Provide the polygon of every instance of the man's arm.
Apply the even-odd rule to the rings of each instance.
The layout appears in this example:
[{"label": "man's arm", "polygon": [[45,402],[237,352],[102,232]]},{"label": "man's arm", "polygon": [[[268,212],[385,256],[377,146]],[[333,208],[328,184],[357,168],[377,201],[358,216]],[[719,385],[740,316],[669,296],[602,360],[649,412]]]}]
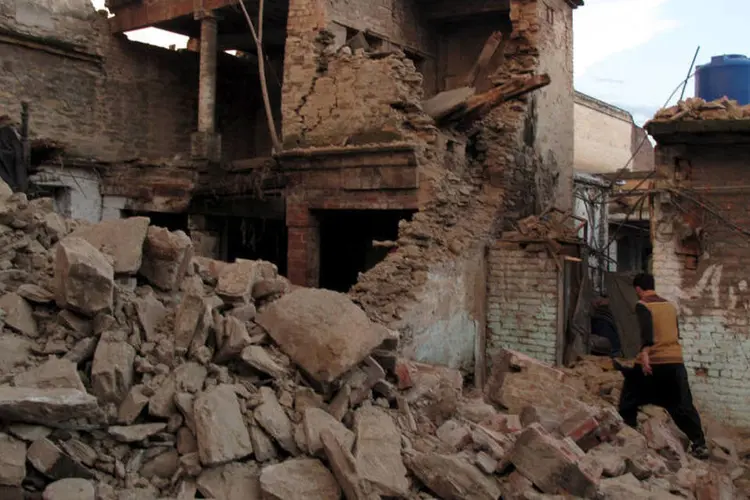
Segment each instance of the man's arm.
[{"label": "man's arm", "polygon": [[641,350],[643,350],[654,345],[653,328],[653,319],[650,311],[645,305],[638,303],[635,308],[635,311],[639,322],[641,337]]}]

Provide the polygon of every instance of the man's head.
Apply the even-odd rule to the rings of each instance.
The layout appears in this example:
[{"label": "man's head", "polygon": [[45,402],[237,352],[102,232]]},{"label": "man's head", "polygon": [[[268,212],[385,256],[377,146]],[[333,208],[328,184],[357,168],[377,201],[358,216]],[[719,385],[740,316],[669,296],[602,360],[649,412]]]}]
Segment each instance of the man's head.
[{"label": "man's head", "polygon": [[634,279],[633,286],[640,299],[649,292],[653,292],[655,288],[655,283],[653,275],[645,273],[640,273]]}]

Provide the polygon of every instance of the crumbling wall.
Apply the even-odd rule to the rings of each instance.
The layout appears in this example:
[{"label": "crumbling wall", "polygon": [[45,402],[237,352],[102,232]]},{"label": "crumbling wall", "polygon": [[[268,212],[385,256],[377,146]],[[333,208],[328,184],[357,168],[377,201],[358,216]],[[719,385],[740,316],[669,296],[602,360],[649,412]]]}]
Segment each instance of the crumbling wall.
[{"label": "crumbling wall", "polygon": [[[541,212],[551,204],[555,203],[560,175],[558,163],[545,160],[544,150],[539,148],[539,125],[542,110],[537,92],[529,96],[520,98],[497,108],[484,120],[483,125],[472,139],[477,161],[482,162],[492,184],[503,190],[504,210],[502,226],[507,227],[511,221]],[[504,59],[496,74],[499,81],[507,81],[526,77],[543,72],[540,60],[541,49],[539,37],[543,28],[540,24],[539,9],[536,0],[513,0],[510,5],[510,18],[513,28],[504,46]],[[571,90],[570,126],[572,134],[572,94]],[[553,85],[567,85],[556,80],[551,74]]]},{"label": "crumbling wall", "polygon": [[[539,118],[534,100],[516,100],[500,106],[467,134],[438,128],[419,108],[420,76],[410,62],[400,55],[349,54],[347,49],[338,50],[335,34],[325,28],[330,25],[330,14],[325,4],[311,0],[295,0],[290,7],[286,56],[283,110],[285,144],[298,147],[407,141],[417,145],[419,172],[419,211],[410,222],[401,222],[396,249],[380,263],[362,275],[349,293],[371,317],[402,332],[402,349],[420,360],[469,369],[482,340],[484,289],[477,294],[477,265],[484,266],[484,248],[499,230],[506,208],[512,218],[539,212],[552,201],[557,188],[558,164],[545,161],[539,151],[547,153],[549,147],[540,148],[536,133]],[[515,29],[504,49],[506,57],[499,74],[509,80],[539,72],[539,50],[535,34],[540,30],[536,1],[514,1],[511,15]],[[572,89],[569,110],[572,123]]]},{"label": "crumbling wall", "polygon": [[[750,324],[747,319],[750,308],[750,258],[747,253],[747,236],[683,197],[672,195],[669,202],[664,199],[656,205],[656,216],[652,224],[655,232],[653,259],[657,292],[679,304],[681,339],[693,393],[701,410],[728,423],[744,426],[750,425],[750,373],[747,368],[750,357]],[[657,146],[657,168],[674,182],[675,158],[681,158],[683,166],[690,165],[688,180],[679,184],[697,190],[698,199],[717,208],[729,222],[743,228],[750,227],[747,193],[742,188],[747,185],[748,160],[750,151],[748,146],[703,146],[678,147]],[[689,244],[690,235],[696,227],[702,230],[701,244],[699,248]],[[700,254],[696,262],[685,253],[695,253],[696,249]],[[704,188],[716,189],[709,195]]]},{"label": "crumbling wall", "polygon": [[558,297],[558,274],[555,262],[543,247],[536,251],[522,248],[519,244],[499,242],[490,248],[489,255],[488,302],[487,309],[488,319],[487,323],[488,333],[487,344],[488,358],[491,358],[502,349],[510,349],[518,351],[550,364],[556,364]]},{"label": "crumbling wall", "polygon": [[[354,54],[346,51],[318,64],[326,66],[319,69],[306,94],[300,96],[300,105],[288,119],[285,130],[285,143],[303,147],[359,143],[388,142],[405,139],[403,131],[407,118],[403,110],[419,108],[421,100],[421,76],[415,71],[412,61],[395,55],[379,59],[373,59],[361,52]],[[329,45],[326,50],[336,48]]]},{"label": "crumbling wall", "polygon": [[574,166],[574,100],[573,77],[573,14],[568,0],[547,0],[534,2],[536,9],[536,26],[531,25],[530,30],[536,29],[536,46],[539,53],[538,72],[549,74],[552,84],[535,93],[533,98],[536,108],[536,129],[534,146],[542,160],[542,170],[547,178],[540,181],[543,195],[552,198],[546,202],[553,202],[556,207],[571,210]]}]

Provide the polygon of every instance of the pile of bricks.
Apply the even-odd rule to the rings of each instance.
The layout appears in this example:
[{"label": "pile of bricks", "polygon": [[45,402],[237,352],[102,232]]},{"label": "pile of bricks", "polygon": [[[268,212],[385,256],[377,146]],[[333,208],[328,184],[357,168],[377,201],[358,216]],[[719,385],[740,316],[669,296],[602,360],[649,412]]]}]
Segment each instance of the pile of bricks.
[{"label": "pile of bricks", "polygon": [[701,98],[695,97],[681,101],[676,105],[666,108],[660,109],[651,121],[652,122],[694,121],[695,120],[741,120],[750,119],[750,105],[740,106],[736,100],[731,100],[726,97],[708,102]]}]

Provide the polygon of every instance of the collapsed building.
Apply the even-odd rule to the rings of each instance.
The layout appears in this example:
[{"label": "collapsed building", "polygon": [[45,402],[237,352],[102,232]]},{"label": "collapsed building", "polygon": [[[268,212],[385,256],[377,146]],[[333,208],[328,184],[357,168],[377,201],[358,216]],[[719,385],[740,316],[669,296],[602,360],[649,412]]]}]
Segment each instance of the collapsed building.
[{"label": "collapsed building", "polygon": [[[23,100],[29,103],[31,188],[54,197],[62,214],[92,221],[147,214],[155,225],[188,231],[199,255],[227,259],[243,258],[271,260],[295,284],[348,291],[372,318],[402,332],[404,351],[417,359],[470,369],[512,336],[528,352],[552,361],[561,357],[568,306],[557,278],[560,266],[541,246],[540,253],[512,253],[495,242],[512,222],[555,206],[564,210],[571,208],[573,151],[572,10],[583,3],[577,0],[467,2],[458,7],[446,2],[399,1],[385,6],[376,3],[296,0],[264,6],[262,43],[268,103],[281,141],[275,150],[265,115],[256,48],[243,11],[234,0],[213,0],[196,3],[165,0],[150,2],[109,1],[110,16],[94,12],[86,0],[60,2],[3,2],[0,15],[3,31],[3,114],[20,117]],[[151,26],[189,36],[188,50],[168,50],[129,41],[122,33]],[[524,273],[529,266],[527,286],[536,291],[534,273],[542,272],[546,289],[538,294],[515,288],[494,292],[507,271]],[[495,311],[506,302],[530,312],[542,325],[523,325],[500,318]],[[247,17],[257,21],[260,4],[246,1]],[[534,257],[541,254],[546,266],[540,271]],[[460,102],[449,103],[468,88]]]},{"label": "collapsed building", "polygon": [[[570,214],[572,178],[572,10],[582,2],[517,0],[449,5],[415,1],[377,4],[293,0],[264,7],[263,51],[256,50],[242,7],[229,0],[109,2],[110,19],[81,0],[0,3],[4,124],[22,117],[20,147],[3,171],[18,194],[1,187],[3,349],[2,353],[0,494],[15,498],[231,498],[239,492],[257,498],[355,498],[543,498],[562,493],[580,497],[741,498],[750,481],[740,463],[750,455],[746,441],[714,440],[712,453],[722,467],[694,462],[664,414],[644,415],[644,435],[626,429],[609,404],[616,399],[619,376],[608,366],[571,374],[527,357],[562,365],[576,351],[572,325],[585,311],[581,243],[588,240],[586,224]],[[165,50],[131,42],[122,33],[152,25],[191,37],[186,51]],[[462,392],[472,377],[484,395]],[[258,19],[261,5],[247,3],[248,17]],[[266,126],[265,100],[277,125]],[[19,154],[31,170],[17,169]],[[348,291],[349,297],[314,287]]]}]

